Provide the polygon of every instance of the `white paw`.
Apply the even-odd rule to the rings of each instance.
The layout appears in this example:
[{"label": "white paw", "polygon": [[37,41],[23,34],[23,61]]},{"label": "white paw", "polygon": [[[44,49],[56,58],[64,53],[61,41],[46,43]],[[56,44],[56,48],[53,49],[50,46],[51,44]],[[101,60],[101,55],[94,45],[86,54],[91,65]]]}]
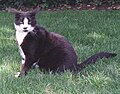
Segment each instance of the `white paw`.
[{"label": "white paw", "polygon": [[20,77],[20,72],[18,72],[15,76],[16,78]]},{"label": "white paw", "polygon": [[38,66],[36,63],[35,68],[39,68],[39,64]]},{"label": "white paw", "polygon": [[39,68],[39,65],[36,63],[35,62],[32,66],[33,69],[38,68]]}]

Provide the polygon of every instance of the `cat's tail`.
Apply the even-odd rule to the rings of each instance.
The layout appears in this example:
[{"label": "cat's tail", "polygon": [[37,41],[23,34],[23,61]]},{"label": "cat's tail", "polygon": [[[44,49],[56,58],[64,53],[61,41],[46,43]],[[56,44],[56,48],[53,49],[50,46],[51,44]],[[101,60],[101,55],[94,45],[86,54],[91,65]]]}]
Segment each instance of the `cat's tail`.
[{"label": "cat's tail", "polygon": [[86,67],[87,65],[95,63],[98,59],[106,58],[113,57],[114,57],[118,54],[114,53],[105,52],[102,52],[98,53],[94,55],[93,55],[90,57],[86,59],[86,60],[79,64],[77,64],[76,69],[78,71],[79,71]]}]

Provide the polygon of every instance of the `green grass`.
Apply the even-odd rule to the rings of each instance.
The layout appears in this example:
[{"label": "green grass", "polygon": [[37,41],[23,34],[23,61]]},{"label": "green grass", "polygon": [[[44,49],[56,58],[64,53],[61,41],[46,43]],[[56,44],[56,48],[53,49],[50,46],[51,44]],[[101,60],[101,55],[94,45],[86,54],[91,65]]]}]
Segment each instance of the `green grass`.
[{"label": "green grass", "polygon": [[38,24],[45,27],[47,30],[56,32],[64,36],[71,42],[75,49],[78,56],[78,63],[82,62],[83,61],[89,56],[98,52],[99,52],[103,51],[114,52],[118,54],[118,56],[114,58],[108,59],[99,60],[96,64],[92,65],[89,66],[76,75],[74,75],[68,71],[60,75],[58,74],[44,74],[37,69],[33,70],[30,70],[27,76],[19,78],[15,78],[14,76],[19,70],[19,66],[21,62],[17,47],[15,40],[15,31],[13,27],[13,16],[10,14],[6,12],[0,12],[0,94],[120,94],[120,11],[81,11],[63,10],[65,11],[46,12],[42,12],[37,15]]}]

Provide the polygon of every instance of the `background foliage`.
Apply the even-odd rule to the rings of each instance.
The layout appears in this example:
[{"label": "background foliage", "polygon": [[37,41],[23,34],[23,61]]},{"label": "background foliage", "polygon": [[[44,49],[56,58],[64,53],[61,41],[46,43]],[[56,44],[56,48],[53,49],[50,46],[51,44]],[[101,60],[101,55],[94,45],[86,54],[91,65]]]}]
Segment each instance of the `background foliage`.
[{"label": "background foliage", "polygon": [[0,0],[0,8],[13,7],[17,7],[18,8],[23,6],[27,7],[31,7],[31,6],[35,7],[39,5],[40,6],[43,8],[53,8],[58,7],[62,4],[66,4],[74,6],[76,4],[90,4],[98,6],[105,4],[103,5],[111,5],[115,4],[120,3],[120,0]]}]

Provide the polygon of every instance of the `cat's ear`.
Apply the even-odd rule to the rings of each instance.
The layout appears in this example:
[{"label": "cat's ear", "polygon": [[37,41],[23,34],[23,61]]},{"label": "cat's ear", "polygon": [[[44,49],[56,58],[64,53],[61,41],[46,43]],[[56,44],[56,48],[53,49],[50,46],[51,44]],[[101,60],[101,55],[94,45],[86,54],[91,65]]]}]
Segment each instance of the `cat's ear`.
[{"label": "cat's ear", "polygon": [[27,12],[33,15],[37,14],[40,10],[40,8],[38,6],[36,9],[32,9],[34,10]]},{"label": "cat's ear", "polygon": [[13,8],[7,8],[6,10],[11,13],[16,14],[20,14],[20,11],[17,10]]}]

